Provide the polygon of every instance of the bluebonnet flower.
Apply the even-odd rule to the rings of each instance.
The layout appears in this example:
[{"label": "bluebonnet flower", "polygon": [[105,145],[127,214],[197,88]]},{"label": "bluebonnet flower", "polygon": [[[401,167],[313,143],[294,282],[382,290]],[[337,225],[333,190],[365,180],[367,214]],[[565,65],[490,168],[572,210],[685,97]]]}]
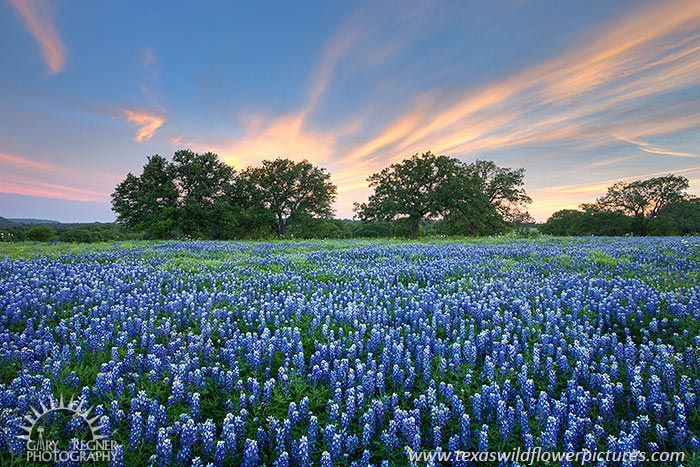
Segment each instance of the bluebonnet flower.
[{"label": "bluebonnet flower", "polygon": [[345,440],[345,452],[351,455],[359,448],[360,442],[360,441],[357,436],[353,434],[353,435],[348,436]]},{"label": "bluebonnet flower", "polygon": [[283,451],[274,463],[274,467],[289,467],[290,465],[289,456],[287,452]]},{"label": "bluebonnet flower", "polygon": [[488,428],[489,429],[488,425],[483,424],[477,436],[477,450],[480,452],[487,452],[489,449]]},{"label": "bluebonnet flower", "polygon": [[333,462],[332,462],[330,453],[328,451],[324,451],[321,455],[321,457],[320,461],[321,467],[331,467],[333,466]]},{"label": "bluebonnet flower", "polygon": [[209,458],[213,455],[215,447],[216,426],[211,419],[207,419],[201,426],[202,451],[205,457]]},{"label": "bluebonnet flower", "polygon": [[370,457],[371,459],[370,453],[368,450],[364,450],[361,457],[359,464],[360,467],[369,467],[370,465]]},{"label": "bluebonnet flower", "polygon": [[157,439],[156,450],[156,459],[160,467],[170,466],[172,462],[172,455],[173,451],[172,442],[165,429],[161,428],[158,435]]},{"label": "bluebonnet flower", "polygon": [[460,434],[462,446],[462,450],[468,450],[471,445],[471,431],[470,427],[471,423],[469,415],[463,414],[460,421]]},{"label": "bluebonnet flower", "polygon": [[191,418],[187,418],[186,422],[182,426],[182,430],[180,436],[180,448],[177,454],[177,463],[185,463],[191,460],[194,447],[197,442],[197,428],[194,422]]},{"label": "bluebonnet flower", "polygon": [[293,456],[300,467],[310,467],[311,463],[309,449],[309,445],[306,436],[302,436],[297,445],[295,452]]},{"label": "bluebonnet flower", "polygon": [[318,418],[314,415],[312,415],[309,420],[309,425],[307,433],[308,442],[311,446],[315,445],[317,440],[319,431]]},{"label": "bluebonnet flower", "polygon": [[381,439],[383,443],[389,451],[393,450],[398,447],[399,443],[397,436],[397,425],[396,421],[391,419],[387,428],[382,434]]},{"label": "bluebonnet flower", "polygon": [[[56,381],[73,386],[88,405],[114,399],[98,416],[105,434],[122,430],[126,446],[156,444],[151,464],[158,466],[212,462],[213,467],[241,461],[246,438],[255,434],[260,461],[299,464],[300,435],[306,435],[306,451],[317,461],[326,448],[334,464],[361,466],[360,451],[382,442],[391,451],[407,446],[473,449],[489,437],[479,428],[486,424],[497,438],[528,445],[554,443],[556,449],[620,448],[697,450],[689,408],[697,407],[700,382],[691,371],[700,361],[693,349],[700,347],[700,338],[684,328],[696,305],[697,286],[684,280],[697,265],[693,255],[697,239],[635,239],[587,240],[566,245],[546,242],[493,245],[353,245],[338,250],[307,243],[308,252],[295,252],[296,245],[187,242],[113,249],[70,256],[71,261],[49,258],[0,261],[0,305],[5,313],[0,335],[7,362],[18,371],[0,389],[0,425],[9,450],[20,455],[25,447],[14,436],[20,416],[50,397]],[[169,267],[172,257],[202,258],[225,257],[219,268],[194,271]],[[218,427],[199,421],[211,394],[220,395],[223,410],[229,412]],[[299,389],[306,383],[325,400],[334,427],[321,430],[313,413],[320,402]],[[285,420],[257,419],[275,404],[277,390],[290,402]],[[81,388],[74,367],[94,364],[94,386]],[[589,253],[596,249],[616,258],[626,255],[614,268],[600,266]],[[646,284],[643,277],[667,277],[679,277],[682,284]],[[569,260],[523,261],[516,258],[565,258]],[[330,445],[340,436],[339,461]],[[152,396],[165,384],[165,399]],[[184,410],[188,416],[172,418]]]},{"label": "bluebonnet flower", "polygon": [[329,444],[330,454],[333,459],[340,459],[342,456],[343,439],[341,435],[337,433],[335,433],[332,438]]},{"label": "bluebonnet flower", "polygon": [[225,463],[226,455],[226,446],[224,441],[220,440],[221,441],[217,441],[214,454],[213,461],[213,467],[223,467]]},{"label": "bluebonnet flower", "polygon": [[112,449],[111,453],[110,464],[109,462],[110,467],[124,467],[124,457],[123,448],[121,445],[117,445]]},{"label": "bluebonnet flower", "polygon": [[240,465],[243,467],[257,467],[260,463],[260,459],[258,451],[258,446],[256,440],[246,439],[243,452],[242,464]]},{"label": "bluebonnet flower", "polygon": [[155,414],[149,414],[146,422],[143,435],[144,441],[147,444],[153,444],[156,440],[158,427]]},{"label": "bluebonnet flower", "polygon": [[129,448],[136,451],[141,444],[142,440],[143,421],[142,419],[141,412],[135,412],[132,416],[130,424],[129,437]]},{"label": "bluebonnet flower", "polygon": [[545,427],[540,437],[540,444],[544,450],[553,450],[557,445],[557,441],[559,426],[559,422],[557,418],[553,416],[549,416],[547,420]]},{"label": "bluebonnet flower", "polygon": [[371,425],[372,424],[366,423],[363,425],[362,434],[362,442],[363,446],[367,446],[369,445],[373,435],[373,429]]}]

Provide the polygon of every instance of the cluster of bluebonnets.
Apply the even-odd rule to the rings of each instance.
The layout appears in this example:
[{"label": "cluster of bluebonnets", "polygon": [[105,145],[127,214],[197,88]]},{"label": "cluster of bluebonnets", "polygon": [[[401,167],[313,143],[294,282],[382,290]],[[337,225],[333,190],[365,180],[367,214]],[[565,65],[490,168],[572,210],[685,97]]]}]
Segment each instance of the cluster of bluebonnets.
[{"label": "cluster of bluebonnets", "polygon": [[26,414],[48,398],[75,396],[93,407],[104,434],[119,442],[112,465],[192,466],[407,466],[406,450],[504,450],[537,446],[549,451],[700,451],[700,238],[528,240],[499,244],[317,242],[307,243],[170,243],[64,255],[0,260],[0,460],[23,455],[27,442],[18,438]]}]

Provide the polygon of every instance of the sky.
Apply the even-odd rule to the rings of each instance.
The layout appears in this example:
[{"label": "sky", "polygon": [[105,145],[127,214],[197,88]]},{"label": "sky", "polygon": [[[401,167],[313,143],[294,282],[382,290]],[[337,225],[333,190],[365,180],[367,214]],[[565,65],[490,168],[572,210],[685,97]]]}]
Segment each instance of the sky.
[{"label": "sky", "polygon": [[696,0],[547,0],[310,2],[142,1],[97,2],[90,0],[0,0],[0,191],[0,216],[45,218],[68,222],[114,221],[109,195],[128,172],[139,174],[148,156],[158,154],[168,157],[181,148],[214,152],[238,170],[274,158],[306,159],[329,170],[338,189],[336,217],[351,218],[353,203],[365,201],[370,192],[365,178],[390,164],[425,151],[456,157],[466,162],[484,158],[505,167],[526,168],[525,187],[533,202],[528,209],[537,221],[545,221],[552,212],[595,200],[611,183],[674,173],[690,179],[690,193],[700,195],[700,6]]}]

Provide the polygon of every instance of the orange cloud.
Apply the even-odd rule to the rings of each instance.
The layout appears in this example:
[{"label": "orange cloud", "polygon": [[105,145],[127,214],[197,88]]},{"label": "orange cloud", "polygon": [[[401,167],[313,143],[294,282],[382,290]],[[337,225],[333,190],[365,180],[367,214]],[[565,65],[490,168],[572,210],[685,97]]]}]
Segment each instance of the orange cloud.
[{"label": "orange cloud", "polygon": [[[431,2],[419,2],[400,15],[392,8],[376,8],[372,10],[359,10],[330,41],[321,56],[311,81],[307,101],[301,110],[272,118],[259,115],[247,116],[243,122],[244,135],[237,139],[216,144],[208,144],[193,140],[186,141],[182,135],[170,141],[173,146],[187,146],[197,150],[210,150],[219,154],[228,162],[237,166],[253,163],[265,158],[281,156],[285,157],[304,158],[316,163],[327,161],[331,155],[343,156],[338,150],[338,141],[344,136],[358,132],[363,126],[363,118],[356,116],[334,127],[332,131],[313,130],[309,120],[329,88],[332,80],[342,62],[347,59],[352,59],[354,72],[363,67],[373,67],[383,64],[412,41],[420,37],[422,33],[431,31],[426,26],[435,18],[425,13]],[[397,32],[392,39],[380,44],[373,40],[387,28],[392,28]],[[369,148],[357,148],[353,157],[362,158],[362,152],[368,153]],[[351,157],[328,162],[346,163]]]},{"label": "orange cloud", "polygon": [[44,182],[31,178],[27,178],[13,177],[12,181],[0,179],[0,193],[14,194],[39,197],[59,199],[88,202],[104,202],[109,198],[105,193],[77,188],[59,184]]},{"label": "orange cloud", "polygon": [[135,124],[140,127],[135,138],[136,142],[143,142],[151,139],[157,129],[163,125],[166,120],[162,117],[143,111],[134,111],[126,109],[122,111],[127,121]]},{"label": "orange cloud", "polygon": [[[264,120],[259,117],[250,118],[245,125],[244,136],[231,142],[212,146],[191,143],[186,145],[201,150],[210,150],[219,154],[228,163],[238,168],[257,163],[263,159],[282,157],[298,159],[303,158],[315,163],[322,163],[328,159],[333,152],[335,141],[331,135],[305,128],[304,115],[287,115],[270,121]],[[178,143],[183,142],[180,138]]]},{"label": "orange cloud", "polygon": [[[396,119],[369,141],[361,144],[379,153],[394,145],[405,154],[431,149],[462,154],[512,146],[569,139],[584,133],[589,144],[592,134],[581,129],[581,120],[590,119],[597,113],[614,109],[622,104],[696,84],[700,71],[700,49],[697,45],[697,23],[700,17],[696,1],[678,0],[651,8],[616,22],[597,34],[598,39],[546,62],[467,94],[446,108],[438,98],[432,106],[418,105]],[[413,131],[406,135],[397,143],[395,136],[397,124],[408,120],[420,122]],[[604,128],[595,138],[600,144],[611,140]],[[351,149],[348,154],[354,154],[358,149]]]},{"label": "orange cloud", "polygon": [[47,2],[43,2],[39,5],[36,0],[9,0],[20,14],[25,24],[25,26],[42,48],[44,60],[49,69],[51,74],[59,73],[64,68],[66,51],[60,37],[49,16],[48,6]]},{"label": "orange cloud", "polygon": [[[428,150],[460,157],[483,156],[482,152],[557,143],[566,150],[590,149],[617,143],[613,133],[636,139],[682,131],[699,126],[700,118],[694,102],[661,106],[649,106],[649,99],[694,86],[700,73],[700,32],[697,28],[700,13],[695,0],[670,0],[647,8],[634,7],[633,12],[587,34],[580,45],[531,67],[456,95],[435,89],[417,97],[405,111],[399,111],[375,132],[360,137],[360,131],[367,128],[363,121],[351,128],[315,129],[310,118],[329,88],[333,77],[346,59],[358,63],[375,63],[372,58],[390,55],[410,41],[424,15],[400,20],[402,32],[392,44],[376,44],[373,26],[369,23],[343,29],[324,51],[312,81],[307,103],[301,112],[269,118],[257,116],[243,123],[243,135],[235,140],[214,145],[190,143],[186,146],[218,152],[229,162],[241,166],[269,157],[302,157],[329,165],[341,192],[366,193],[366,176],[411,154]],[[553,191],[531,190],[535,213],[562,206],[577,207],[583,194],[595,195],[607,181],[562,191],[560,200]],[[637,144],[642,152],[683,157],[697,157],[690,153],[644,144]],[[618,158],[591,164],[591,168],[614,164],[628,159]],[[346,209],[351,197],[345,196],[340,201],[339,211]],[[531,160],[542,162],[552,157],[551,151]],[[184,144],[182,136],[171,141],[173,145]]]}]

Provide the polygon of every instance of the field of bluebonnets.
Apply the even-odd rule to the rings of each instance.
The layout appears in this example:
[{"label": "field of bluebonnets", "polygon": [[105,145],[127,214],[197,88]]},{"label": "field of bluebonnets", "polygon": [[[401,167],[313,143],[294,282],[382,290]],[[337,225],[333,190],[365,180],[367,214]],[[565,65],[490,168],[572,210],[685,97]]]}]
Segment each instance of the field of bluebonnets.
[{"label": "field of bluebonnets", "polygon": [[82,398],[100,418],[103,432],[119,443],[114,464],[166,466],[208,465],[284,466],[407,466],[406,450],[498,450],[541,445],[545,450],[692,451],[700,450],[700,238],[600,238],[478,243],[313,242],[241,243],[194,242],[114,246],[98,250],[33,255],[13,254],[0,261],[0,462],[5,466],[20,459],[26,443],[16,437],[30,408],[60,394]]}]

